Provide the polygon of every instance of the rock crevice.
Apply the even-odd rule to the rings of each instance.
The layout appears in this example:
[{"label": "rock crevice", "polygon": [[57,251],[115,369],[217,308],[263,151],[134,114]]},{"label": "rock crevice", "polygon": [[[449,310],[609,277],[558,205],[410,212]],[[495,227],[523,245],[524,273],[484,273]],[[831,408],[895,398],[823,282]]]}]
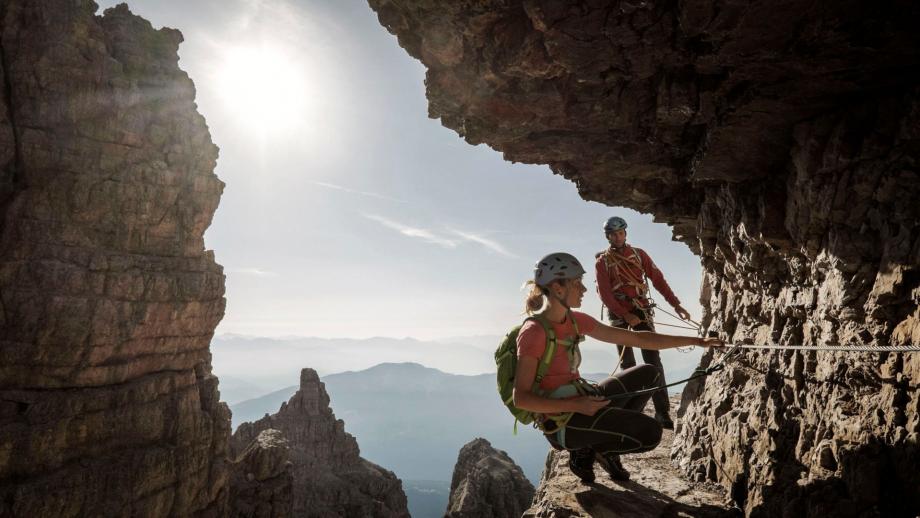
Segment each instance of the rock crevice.
[{"label": "rock crevice", "polygon": [[[12,157],[8,149],[0,151],[0,158],[5,162],[0,170],[3,174],[0,178],[0,210],[4,210],[8,200],[17,189],[20,176],[19,172],[22,167],[22,153],[19,135],[19,126],[16,121],[12,88],[12,80],[9,75],[7,64],[8,60],[4,43],[3,32],[0,32],[0,75],[3,79],[0,85],[3,89],[1,97],[4,102],[2,117],[7,121],[2,132],[7,135],[0,136],[0,142],[3,148],[12,147]],[[6,16],[6,4],[0,7],[0,21],[5,20]],[[2,322],[4,313],[1,299],[0,300],[0,322]],[[0,235],[2,235],[4,221],[0,220]]]}]

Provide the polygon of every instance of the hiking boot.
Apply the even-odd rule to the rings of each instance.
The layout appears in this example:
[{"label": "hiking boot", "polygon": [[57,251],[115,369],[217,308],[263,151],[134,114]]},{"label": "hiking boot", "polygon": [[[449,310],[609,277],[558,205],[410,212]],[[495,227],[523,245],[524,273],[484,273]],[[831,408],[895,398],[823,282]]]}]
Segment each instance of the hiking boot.
[{"label": "hiking boot", "polygon": [[674,429],[674,423],[668,413],[656,412],[655,417],[656,421],[665,429],[672,430]]},{"label": "hiking boot", "polygon": [[569,451],[569,459],[568,466],[572,473],[576,475],[583,483],[593,483],[595,479],[594,466],[594,462],[595,456],[593,451],[589,448],[583,448],[581,449]]},{"label": "hiking boot", "polygon": [[623,466],[620,459],[620,456],[615,453],[610,452],[606,453],[595,453],[595,459],[600,466],[606,471],[612,480],[621,481],[628,481],[630,478],[630,474]]}]

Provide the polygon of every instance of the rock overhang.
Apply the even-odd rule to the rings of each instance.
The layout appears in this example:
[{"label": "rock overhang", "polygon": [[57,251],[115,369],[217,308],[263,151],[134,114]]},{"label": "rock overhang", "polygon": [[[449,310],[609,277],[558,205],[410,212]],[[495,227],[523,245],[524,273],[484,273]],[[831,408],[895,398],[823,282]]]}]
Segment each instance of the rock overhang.
[{"label": "rock overhang", "polygon": [[549,165],[554,172],[574,181],[585,200],[635,208],[676,226],[676,235],[694,246],[690,222],[697,220],[707,192],[720,185],[755,182],[784,185],[794,125],[880,91],[905,88],[917,83],[920,55],[911,20],[918,19],[917,7],[906,1],[873,8],[853,1],[829,10],[816,1],[764,2],[656,2],[524,1],[458,2],[369,0],[381,23],[399,39],[399,44],[428,68],[426,79],[429,114],[473,144],[486,143],[510,161]]}]

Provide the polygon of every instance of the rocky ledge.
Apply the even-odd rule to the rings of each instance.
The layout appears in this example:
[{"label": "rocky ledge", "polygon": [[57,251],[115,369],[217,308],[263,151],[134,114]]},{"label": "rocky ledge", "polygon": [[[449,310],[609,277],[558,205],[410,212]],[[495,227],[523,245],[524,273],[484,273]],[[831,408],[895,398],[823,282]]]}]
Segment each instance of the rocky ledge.
[{"label": "rocky ledge", "polygon": [[324,386],[314,369],[302,369],[299,389],[277,412],[252,423],[242,423],[231,438],[231,451],[236,455],[244,451],[268,429],[279,430],[289,446],[293,477],[293,517],[349,518],[355,516],[386,518],[408,518],[407,501],[400,480],[391,472],[362,458],[355,438],[345,432],[343,421],[336,419],[329,405],[330,401]]},{"label": "rocky ledge", "polygon": [[[768,344],[920,344],[920,123],[920,39],[915,37],[920,4],[906,0],[884,3],[838,2],[831,8],[816,0],[722,2],[711,0],[672,1],[504,0],[461,2],[446,0],[368,0],[383,26],[396,36],[400,45],[425,65],[429,114],[473,144],[486,143],[512,161],[543,164],[574,182],[584,199],[650,212],[702,258],[704,326],[732,342]],[[916,470],[920,424],[920,354],[764,352],[751,353],[686,394],[686,425],[675,439],[675,458],[690,477],[719,482],[750,516],[839,516],[912,515],[920,514],[920,474]]]},{"label": "rocky ledge", "polygon": [[534,488],[521,469],[504,451],[494,449],[488,441],[482,438],[477,438],[462,447],[454,468],[447,511],[444,517],[451,518],[519,518],[529,506],[534,494]]},{"label": "rocky ledge", "polygon": [[[557,518],[580,517],[605,518],[633,517],[654,518],[688,517],[703,518],[733,518],[740,514],[730,503],[726,492],[719,486],[709,482],[692,482],[670,462],[669,454],[674,438],[673,431],[664,430],[660,446],[652,451],[640,454],[622,456],[623,465],[632,473],[628,482],[613,481],[599,467],[595,466],[596,479],[594,484],[584,484],[568,470],[568,452],[550,451],[545,469],[532,506],[524,514],[524,518]],[[672,405],[678,404],[677,398],[673,398]],[[646,411],[651,415],[651,404]]]}]

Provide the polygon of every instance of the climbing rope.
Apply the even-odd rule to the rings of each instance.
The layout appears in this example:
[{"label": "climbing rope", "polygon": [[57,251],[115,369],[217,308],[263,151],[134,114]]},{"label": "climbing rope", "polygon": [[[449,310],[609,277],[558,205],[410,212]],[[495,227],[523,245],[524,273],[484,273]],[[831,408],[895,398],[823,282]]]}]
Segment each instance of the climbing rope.
[{"label": "climbing rope", "polygon": [[678,325],[659,322],[655,322],[654,325],[657,326],[661,325],[662,326],[666,326],[676,328],[686,329],[695,331],[699,331],[699,327],[694,327]]},{"label": "climbing rope", "polygon": [[667,388],[676,385],[682,384],[701,377],[707,376],[712,373],[721,369],[724,368],[724,363],[723,365],[711,366],[704,369],[696,369],[691,376],[685,379],[667,384],[662,386],[645,389],[607,396],[605,396],[605,400],[614,400],[633,397],[639,395],[650,394]]},{"label": "climbing rope", "polygon": [[[656,303],[654,301],[651,297],[648,297],[650,303],[650,307],[662,312],[663,313],[682,322],[688,322],[694,325],[694,327],[688,327],[689,329],[700,330],[702,325],[691,318],[687,319],[684,319],[664,309]],[[670,325],[668,324],[660,324],[663,325]]]},{"label": "climbing rope", "polygon": [[[881,346],[863,345],[850,345],[828,344],[823,345],[745,344],[734,344],[726,343],[728,350],[724,351],[719,360],[705,368],[695,370],[688,378],[656,387],[607,396],[606,400],[613,400],[629,398],[639,395],[649,394],[707,376],[717,371],[724,369],[727,361],[732,358],[739,355],[743,349],[754,350],[828,351],[835,352],[894,352],[901,353],[920,352],[920,345]],[[699,336],[703,336],[704,331],[700,323],[690,319],[684,319],[660,307],[649,297],[649,308],[659,311],[683,323],[688,323],[693,325],[681,325],[659,322],[655,322],[655,326],[664,326],[697,331]],[[685,348],[675,348],[681,352],[689,352],[693,347]],[[617,367],[619,368],[623,355],[624,347],[621,352]]]},{"label": "climbing rope", "polygon": [[742,349],[765,350],[787,350],[810,351],[863,352],[920,352],[920,345],[886,346],[856,345],[838,345],[834,344],[818,345],[794,345],[772,344],[754,345],[756,344],[726,344]]},{"label": "climbing rope", "polygon": [[767,350],[829,351],[846,352],[920,352],[920,345],[886,346],[854,345],[834,345],[830,344],[821,346],[768,344],[764,345],[740,344],[726,344],[728,350],[723,353],[718,361],[703,369],[696,369],[691,376],[685,379],[667,384],[662,386],[607,396],[606,400],[613,400],[629,398],[639,395],[649,394],[702,377],[707,376],[725,368],[726,361],[736,356],[744,349]]},{"label": "climbing rope", "polygon": [[619,399],[629,398],[639,395],[651,394],[655,392],[699,378],[710,375],[714,372],[724,369],[726,360],[738,353],[739,348],[733,345],[718,361],[705,368],[699,368],[694,370],[692,374],[688,378],[661,386],[629,392],[607,396],[604,398],[611,401]]}]

